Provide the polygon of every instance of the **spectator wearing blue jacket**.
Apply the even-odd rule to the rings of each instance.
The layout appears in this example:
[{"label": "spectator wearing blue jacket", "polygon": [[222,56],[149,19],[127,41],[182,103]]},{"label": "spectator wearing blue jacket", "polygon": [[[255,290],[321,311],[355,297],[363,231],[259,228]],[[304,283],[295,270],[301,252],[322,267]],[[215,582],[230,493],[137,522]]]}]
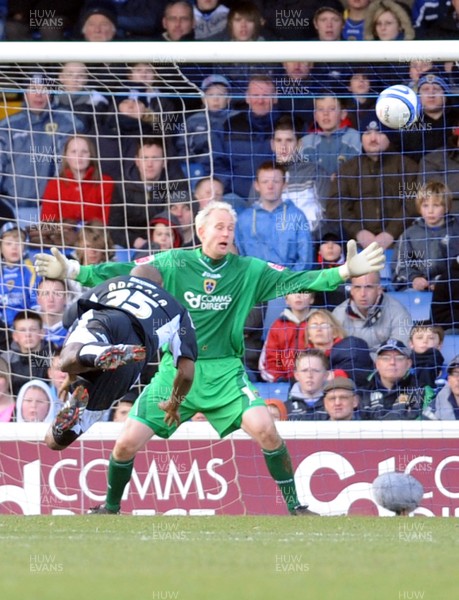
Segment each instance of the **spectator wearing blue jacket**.
[{"label": "spectator wearing blue jacket", "polygon": [[68,136],[83,132],[84,128],[79,118],[70,112],[56,111],[51,102],[52,86],[42,73],[36,73],[30,80],[25,96],[25,106],[23,110],[0,121],[0,194],[7,199],[22,224],[34,223],[38,220],[39,203],[49,178],[58,176],[58,162]]},{"label": "spectator wearing blue jacket", "polygon": [[36,276],[32,263],[29,259],[24,258],[24,247],[26,240],[26,233],[14,222],[7,222],[0,228],[0,253],[1,257],[0,278],[0,297],[1,301],[0,328],[10,328],[17,313],[26,309],[33,309],[37,307],[36,288],[35,290]]},{"label": "spectator wearing blue jacket", "polygon": [[308,222],[303,212],[299,209],[289,200],[282,201],[282,193],[285,183],[285,170],[283,166],[265,162],[258,167],[256,177],[255,188],[260,194],[259,202],[253,206],[244,210],[239,216],[236,228],[236,245],[240,255],[245,256],[253,256],[269,262],[281,265],[295,271],[303,271],[311,268],[312,262],[312,241]]},{"label": "spectator wearing blue jacket", "polygon": [[231,202],[233,198],[245,201],[249,196],[250,189],[258,167],[264,162],[272,158],[271,141],[278,116],[275,106],[277,102],[276,89],[273,80],[268,75],[253,75],[250,79],[245,97],[249,110],[241,112],[227,119],[220,131],[215,131],[212,136],[212,141],[214,164],[214,174],[224,183],[226,195],[224,199]]}]

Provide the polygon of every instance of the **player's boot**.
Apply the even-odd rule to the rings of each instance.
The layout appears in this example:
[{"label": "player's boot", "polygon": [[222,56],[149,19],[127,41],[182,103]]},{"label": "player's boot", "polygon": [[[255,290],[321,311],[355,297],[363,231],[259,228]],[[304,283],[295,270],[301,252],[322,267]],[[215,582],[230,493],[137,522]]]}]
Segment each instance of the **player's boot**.
[{"label": "player's boot", "polygon": [[291,510],[290,509],[290,514],[296,516],[320,516],[319,514],[310,510],[309,510],[308,506],[300,505],[299,505]]},{"label": "player's boot", "polygon": [[53,425],[53,430],[60,434],[70,429],[75,425],[79,418],[86,408],[89,398],[88,392],[83,385],[78,385],[74,390],[70,398],[64,405],[55,418]]},{"label": "player's boot", "polygon": [[119,515],[121,511],[114,511],[110,510],[104,505],[97,505],[97,506],[90,508],[87,514],[91,514],[92,515],[96,514],[103,515]]},{"label": "player's boot", "polygon": [[114,370],[131,362],[139,362],[145,359],[146,355],[146,348],[139,345],[126,345],[120,344],[108,347],[104,352],[95,359],[94,366],[103,370]]}]

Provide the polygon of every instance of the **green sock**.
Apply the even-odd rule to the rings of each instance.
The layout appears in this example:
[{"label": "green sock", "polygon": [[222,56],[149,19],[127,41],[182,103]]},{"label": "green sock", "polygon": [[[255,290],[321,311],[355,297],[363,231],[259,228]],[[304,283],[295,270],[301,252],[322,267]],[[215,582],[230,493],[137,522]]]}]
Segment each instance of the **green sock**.
[{"label": "green sock", "polygon": [[105,503],[106,508],[113,511],[118,511],[120,508],[120,504],[124,489],[130,479],[134,463],[134,458],[126,462],[120,462],[115,460],[111,454],[110,457],[108,472],[108,486],[107,495]]},{"label": "green sock", "polygon": [[294,476],[293,469],[289,452],[283,441],[281,446],[275,450],[271,451],[266,450],[262,450],[264,455],[267,467],[269,472],[279,487],[289,510],[289,511],[299,505],[298,497],[294,480]]}]

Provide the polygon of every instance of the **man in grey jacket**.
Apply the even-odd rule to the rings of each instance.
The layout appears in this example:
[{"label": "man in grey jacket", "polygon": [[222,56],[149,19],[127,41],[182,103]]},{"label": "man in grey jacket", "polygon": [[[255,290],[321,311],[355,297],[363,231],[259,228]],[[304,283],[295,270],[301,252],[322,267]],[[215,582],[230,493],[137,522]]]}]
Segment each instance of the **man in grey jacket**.
[{"label": "man in grey jacket", "polygon": [[412,319],[406,308],[399,302],[385,293],[380,283],[380,273],[373,273],[368,275],[351,279],[350,299],[343,302],[334,309],[333,314],[345,329],[348,335],[364,339],[370,348],[376,348],[391,338],[399,340],[408,346],[410,330],[412,326]]}]

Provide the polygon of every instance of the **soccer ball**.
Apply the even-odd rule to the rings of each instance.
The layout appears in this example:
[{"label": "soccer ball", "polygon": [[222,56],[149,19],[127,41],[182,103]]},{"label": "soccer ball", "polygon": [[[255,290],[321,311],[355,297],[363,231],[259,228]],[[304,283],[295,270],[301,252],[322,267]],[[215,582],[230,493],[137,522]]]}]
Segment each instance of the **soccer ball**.
[{"label": "soccer ball", "polygon": [[381,123],[391,129],[399,129],[413,124],[418,118],[420,111],[420,102],[416,93],[410,88],[404,85],[395,85],[385,89],[379,96],[376,103],[376,114]]}]

